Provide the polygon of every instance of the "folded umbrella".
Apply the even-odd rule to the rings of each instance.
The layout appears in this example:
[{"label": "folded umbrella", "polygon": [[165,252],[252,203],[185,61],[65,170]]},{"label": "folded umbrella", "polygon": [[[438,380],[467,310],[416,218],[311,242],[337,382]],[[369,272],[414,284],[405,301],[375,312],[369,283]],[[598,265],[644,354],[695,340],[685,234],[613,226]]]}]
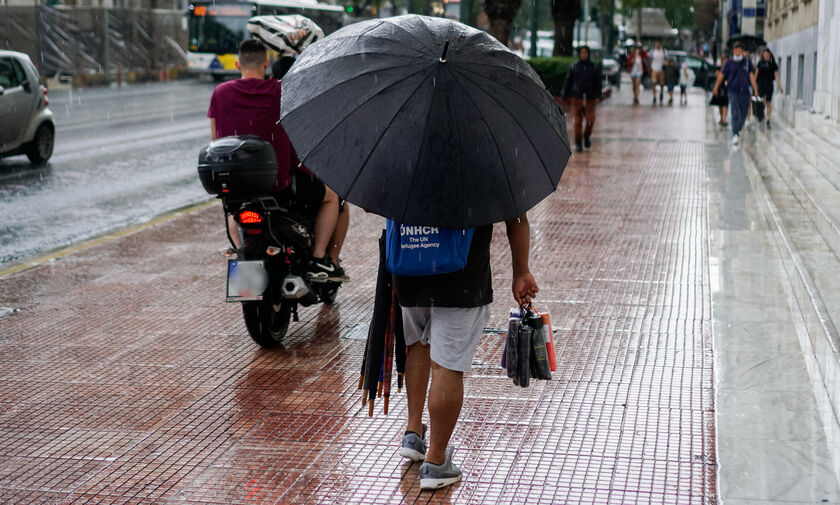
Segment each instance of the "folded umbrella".
[{"label": "folded umbrella", "polygon": [[296,15],[274,15],[258,16],[250,18],[247,25],[247,30],[269,47],[285,55],[299,55],[303,49],[324,37],[324,32],[316,23],[304,16],[295,14]]},{"label": "folded umbrella", "polygon": [[402,223],[464,229],[520,216],[556,189],[570,154],[564,116],[530,65],[486,33],[448,19],[411,15],[358,22],[337,31],[306,50],[284,78],[281,121],[303,163],[343,198],[363,208]]}]

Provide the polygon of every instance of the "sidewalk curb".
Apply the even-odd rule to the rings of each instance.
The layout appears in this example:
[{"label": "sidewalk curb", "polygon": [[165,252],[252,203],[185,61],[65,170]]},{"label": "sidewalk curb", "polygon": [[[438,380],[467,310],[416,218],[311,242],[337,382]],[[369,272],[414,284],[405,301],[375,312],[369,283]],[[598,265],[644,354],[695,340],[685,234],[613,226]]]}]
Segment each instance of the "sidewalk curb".
[{"label": "sidewalk curb", "polygon": [[4,264],[0,264],[0,279],[22,272],[60,258],[109,242],[176,219],[198,211],[203,210],[217,204],[217,199],[211,200],[180,207],[154,217],[151,220],[97,236],[75,244],[56,249],[33,259],[25,259]]},{"label": "sidewalk curb", "polygon": [[[771,230],[788,282],[786,286],[791,310],[798,319],[795,325],[800,346],[807,365],[813,391],[822,420],[835,475],[840,483],[840,430],[840,404],[834,404],[837,400],[832,394],[840,369],[840,363],[831,359],[837,352],[837,343],[840,339],[840,333],[835,326],[823,299],[794,244],[771,195],[766,187],[756,163],[755,147],[751,145],[744,149],[744,166],[750,183],[760,202],[764,217]],[[818,350],[827,348],[832,355],[821,361]],[[778,172],[777,167],[771,167]]]}]

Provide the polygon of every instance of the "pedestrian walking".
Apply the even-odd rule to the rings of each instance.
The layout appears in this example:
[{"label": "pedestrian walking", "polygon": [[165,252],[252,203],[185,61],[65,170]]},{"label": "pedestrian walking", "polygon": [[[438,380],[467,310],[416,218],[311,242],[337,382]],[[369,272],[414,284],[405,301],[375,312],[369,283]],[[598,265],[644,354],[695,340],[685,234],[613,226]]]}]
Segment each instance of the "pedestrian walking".
[{"label": "pedestrian walking", "polygon": [[[719,125],[723,126],[727,126],[728,106],[728,91],[725,79],[721,82],[717,95],[713,94],[710,103],[711,106],[717,106],[719,111]],[[726,54],[722,54],[720,66],[715,68],[715,74],[716,82],[722,74],[721,70],[728,59]]]},{"label": "pedestrian walking", "polygon": [[751,98],[752,91],[758,94],[754,72],[754,66],[750,60],[744,58],[741,42],[736,42],[733,47],[733,56],[722,68],[717,80],[713,91],[714,95],[718,95],[721,83],[726,80],[728,89],[729,106],[732,112],[732,119],[733,145],[738,145],[740,141],[739,134],[746,120]]},{"label": "pedestrian walking", "polygon": [[667,88],[669,96],[668,104],[670,107],[673,103],[673,95],[675,87],[679,84],[680,78],[680,70],[673,59],[668,58],[664,67],[665,84]]},{"label": "pedestrian walking", "polygon": [[589,47],[581,46],[578,50],[579,60],[572,65],[567,73],[566,80],[561,95],[564,100],[570,100],[574,123],[574,134],[575,148],[577,152],[583,151],[583,147],[591,148],[591,136],[596,118],[596,106],[602,95],[601,85],[602,81],[600,69],[589,58]]},{"label": "pedestrian walking", "polygon": [[[531,67],[485,32],[442,18],[408,15],[358,22],[335,32],[305,52],[285,77],[281,119],[303,162],[343,197],[357,206],[388,218],[386,258],[402,313],[406,350],[406,386],[408,397],[408,422],[398,453],[414,461],[423,461],[419,469],[420,489],[437,489],[462,480],[449,443],[463,404],[463,375],[469,368],[487,320],[493,295],[489,252],[493,223],[504,222],[512,255],[512,295],[517,304],[528,304],[539,289],[528,267],[530,231],[526,212],[555,190],[571,153],[563,113]],[[422,424],[428,389],[429,427]]]},{"label": "pedestrian walking", "polygon": [[651,83],[653,95],[653,104],[657,104],[657,84],[659,87],[659,99],[661,105],[662,103],[664,90],[665,88],[665,80],[664,67],[667,56],[667,52],[662,46],[661,41],[656,40],[654,48],[651,52]]},{"label": "pedestrian walking", "polygon": [[633,104],[638,106],[639,102],[640,87],[644,75],[648,74],[648,54],[642,49],[641,45],[635,45],[632,49],[630,54],[627,59],[627,70],[630,75],[633,86],[633,91],[634,97]]},{"label": "pedestrian walking", "polygon": [[767,128],[771,127],[772,98],[774,91],[774,81],[777,85],[780,93],[784,92],[778,73],[778,68],[773,55],[769,49],[765,48],[761,53],[761,57],[757,67],[756,79],[758,91],[758,95],[764,102],[766,111],[765,115]]},{"label": "pedestrian walking", "polygon": [[687,63],[683,62],[679,74],[680,98],[680,105],[687,105],[687,91],[689,87],[693,86],[695,79],[695,73],[689,68]]}]

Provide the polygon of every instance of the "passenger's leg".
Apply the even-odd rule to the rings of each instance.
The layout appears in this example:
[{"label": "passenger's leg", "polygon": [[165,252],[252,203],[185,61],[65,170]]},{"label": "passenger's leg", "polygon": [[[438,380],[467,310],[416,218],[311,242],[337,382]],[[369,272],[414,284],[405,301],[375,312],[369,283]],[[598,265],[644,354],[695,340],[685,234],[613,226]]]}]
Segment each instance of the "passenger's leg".
[{"label": "passenger's leg", "polygon": [[229,233],[234,245],[238,249],[241,245],[241,240],[238,223],[237,223],[232,215],[228,215],[227,224]]},{"label": "passenger's leg", "polygon": [[315,219],[315,241],[312,253],[313,257],[319,259],[326,256],[326,250],[335,230],[338,217],[338,198],[335,192],[327,186],[326,191],[322,202]]},{"label": "passenger's leg", "polygon": [[336,225],[329,244],[328,247],[328,254],[334,263],[337,263],[343,243],[346,237],[349,226],[350,218],[350,207],[349,203],[345,202],[342,209],[339,213]]}]

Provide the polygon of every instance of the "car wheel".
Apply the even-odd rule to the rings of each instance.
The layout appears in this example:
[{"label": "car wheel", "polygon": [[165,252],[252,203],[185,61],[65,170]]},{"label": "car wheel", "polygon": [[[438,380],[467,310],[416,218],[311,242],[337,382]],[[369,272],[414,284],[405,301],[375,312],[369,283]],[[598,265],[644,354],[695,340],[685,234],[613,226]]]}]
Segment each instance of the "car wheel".
[{"label": "car wheel", "polygon": [[54,134],[53,127],[47,123],[42,123],[38,128],[32,142],[30,142],[26,149],[26,154],[32,164],[45,164],[51,156],[53,151],[54,141]]}]

